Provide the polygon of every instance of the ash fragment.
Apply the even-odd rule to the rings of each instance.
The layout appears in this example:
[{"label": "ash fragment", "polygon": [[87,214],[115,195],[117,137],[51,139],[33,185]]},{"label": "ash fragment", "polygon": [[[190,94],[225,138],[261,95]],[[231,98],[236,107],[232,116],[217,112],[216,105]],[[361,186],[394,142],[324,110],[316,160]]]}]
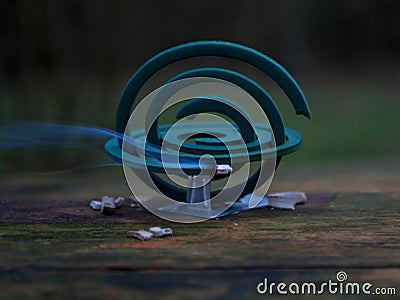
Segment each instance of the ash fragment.
[{"label": "ash fragment", "polygon": [[106,195],[101,197],[101,201],[94,199],[90,202],[90,207],[94,210],[99,211],[103,214],[108,215],[112,215],[114,214],[116,210],[121,208],[125,202],[125,198],[121,197],[119,197],[115,198]]},{"label": "ash fragment", "polygon": [[171,228],[163,228],[157,227],[153,227],[148,230],[156,237],[171,236],[173,233]]},{"label": "ash fragment", "polygon": [[113,201],[116,207],[116,209],[120,209],[125,202],[125,198],[121,197],[117,197],[119,198],[114,199],[114,201]]},{"label": "ash fragment", "polygon": [[142,241],[150,240],[153,236],[153,234],[151,232],[143,230],[138,230],[140,231],[129,231],[127,232],[127,236],[136,238]]},{"label": "ash fragment", "polygon": [[115,214],[116,206],[114,202],[114,197],[104,196],[102,198],[102,202],[101,213],[105,215],[111,215]]},{"label": "ash fragment", "polygon": [[295,205],[299,204],[303,204],[307,201],[307,197],[305,193],[303,192],[279,192],[281,193],[270,194],[267,196],[269,201],[269,206],[271,206],[271,210],[273,208],[284,209],[288,209],[295,210]]},{"label": "ash fragment", "polygon": [[90,206],[93,210],[97,210],[97,211],[101,210],[102,204],[102,202],[101,201],[93,200],[90,202]]},{"label": "ash fragment", "polygon": [[136,238],[142,241],[144,241],[149,240],[153,238],[157,238],[165,236],[172,236],[173,232],[171,228],[170,228],[151,227],[148,231],[144,230],[133,231],[129,231],[127,232],[127,236]]}]

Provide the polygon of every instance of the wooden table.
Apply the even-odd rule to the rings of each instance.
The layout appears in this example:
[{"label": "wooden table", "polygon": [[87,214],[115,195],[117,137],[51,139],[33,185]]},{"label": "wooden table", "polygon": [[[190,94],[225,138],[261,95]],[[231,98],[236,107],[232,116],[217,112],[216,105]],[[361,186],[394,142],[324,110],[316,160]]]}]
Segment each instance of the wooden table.
[{"label": "wooden table", "polygon": [[[400,288],[400,192],[380,192],[308,193],[308,202],[292,211],[263,208],[197,224],[181,224],[168,222],[158,218],[137,207],[131,207],[128,201],[114,216],[105,216],[89,208],[90,197],[72,196],[50,190],[46,192],[42,185],[40,192],[29,197],[9,187],[0,198],[0,298],[49,298],[154,299],[204,299],[249,299],[270,297],[272,295],[258,295],[256,288],[258,283],[267,278],[269,282],[314,282],[319,283],[336,279],[337,272],[344,271],[348,274],[348,282],[371,282],[374,287],[396,287],[398,296]],[[147,229],[152,226],[171,227],[175,235],[143,242],[126,236],[128,230]],[[325,298],[348,298],[349,296],[323,294]]]}]

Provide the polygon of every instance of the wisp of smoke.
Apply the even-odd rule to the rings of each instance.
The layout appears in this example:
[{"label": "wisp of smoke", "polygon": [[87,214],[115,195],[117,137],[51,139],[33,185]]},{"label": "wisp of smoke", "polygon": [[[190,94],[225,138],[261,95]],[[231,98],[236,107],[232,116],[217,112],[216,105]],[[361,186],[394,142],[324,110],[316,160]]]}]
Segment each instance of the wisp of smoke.
[{"label": "wisp of smoke", "polygon": [[[85,169],[113,166],[121,166],[122,163],[112,161],[108,158],[104,149],[104,143],[108,140],[114,138],[125,141],[124,143],[134,143],[133,138],[114,131],[109,129],[94,126],[65,124],[29,121],[22,122],[6,122],[0,123],[0,151],[11,151],[15,149],[49,148],[51,147],[55,148],[60,147],[64,149],[72,148],[92,151],[96,149],[102,148],[104,155],[104,161],[93,164],[84,164],[77,166],[71,167],[65,170],[52,172],[50,173],[62,173]],[[199,168],[199,161],[194,159],[181,159],[179,162],[187,167],[193,165],[193,168]],[[153,153],[151,159],[161,162],[161,155]],[[168,165],[169,161],[165,161],[168,157],[168,153],[164,158],[163,163]],[[161,147],[155,145],[150,145],[153,150]],[[129,165],[129,161],[124,163]]]}]

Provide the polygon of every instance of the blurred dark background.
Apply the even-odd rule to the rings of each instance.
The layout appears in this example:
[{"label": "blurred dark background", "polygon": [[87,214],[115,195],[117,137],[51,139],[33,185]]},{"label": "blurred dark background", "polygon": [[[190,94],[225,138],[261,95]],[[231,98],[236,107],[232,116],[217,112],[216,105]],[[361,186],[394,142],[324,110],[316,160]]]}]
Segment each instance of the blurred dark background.
[{"label": "blurred dark background", "polygon": [[[227,1],[206,0],[196,1],[170,0],[125,1],[121,0],[24,0],[14,1],[0,0],[0,119],[5,120],[38,120],[92,124],[114,129],[116,107],[121,92],[128,79],[143,62],[164,49],[188,41],[211,39],[233,41],[258,49],[275,59],[289,70],[304,90],[314,115],[313,121],[296,117],[285,99],[278,101],[286,123],[302,132],[304,139],[303,151],[287,159],[289,164],[302,164],[356,160],[397,159],[399,146],[400,78],[400,0],[363,1],[320,1],[316,0],[292,1],[231,0]],[[6,168],[20,164],[32,163],[32,159],[9,154],[0,156],[0,164]],[[266,89],[277,99],[285,97],[276,86],[265,80]],[[33,162],[40,164],[53,161],[36,156]]]}]

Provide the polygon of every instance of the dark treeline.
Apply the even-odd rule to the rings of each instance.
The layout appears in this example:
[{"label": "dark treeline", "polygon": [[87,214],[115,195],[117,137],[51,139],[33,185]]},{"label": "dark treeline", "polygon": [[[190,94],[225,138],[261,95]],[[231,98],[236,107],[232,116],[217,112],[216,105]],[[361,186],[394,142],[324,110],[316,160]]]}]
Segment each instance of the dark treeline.
[{"label": "dark treeline", "polygon": [[1,0],[0,5],[0,20],[1,65],[2,77],[9,81],[20,79],[22,72],[67,70],[71,68],[96,73],[100,71],[115,72],[141,62],[155,52],[184,41],[200,39],[223,39],[241,42],[266,50],[272,55],[289,61],[298,60],[297,64],[309,64],[312,56],[333,64],[339,61],[346,63],[362,62],[381,55],[398,55],[400,44],[400,1],[320,1],[316,0],[296,1],[244,1],[236,0],[224,1],[206,0],[198,1],[168,0],[126,1],[88,0],[53,0],[43,1],[37,0],[13,1]]},{"label": "dark treeline", "polygon": [[[342,67],[352,68],[357,66],[391,64],[399,62],[400,36],[400,1],[392,0],[370,1],[321,1],[317,0],[291,1],[232,0],[228,1],[204,0],[198,1],[168,0],[125,1],[91,0],[0,0],[0,93],[3,117],[27,117],[19,106],[11,102],[35,99],[31,112],[38,106],[37,101],[47,104],[50,98],[52,103],[39,111],[53,120],[72,110],[76,116],[76,103],[85,99],[90,102],[92,98],[103,107],[104,101],[117,101],[118,94],[130,74],[149,57],[166,48],[183,42],[202,39],[224,39],[249,45],[271,55],[297,74],[318,72],[322,69]],[[105,113],[98,107],[98,114]],[[58,106],[53,105],[55,98]]]}]

